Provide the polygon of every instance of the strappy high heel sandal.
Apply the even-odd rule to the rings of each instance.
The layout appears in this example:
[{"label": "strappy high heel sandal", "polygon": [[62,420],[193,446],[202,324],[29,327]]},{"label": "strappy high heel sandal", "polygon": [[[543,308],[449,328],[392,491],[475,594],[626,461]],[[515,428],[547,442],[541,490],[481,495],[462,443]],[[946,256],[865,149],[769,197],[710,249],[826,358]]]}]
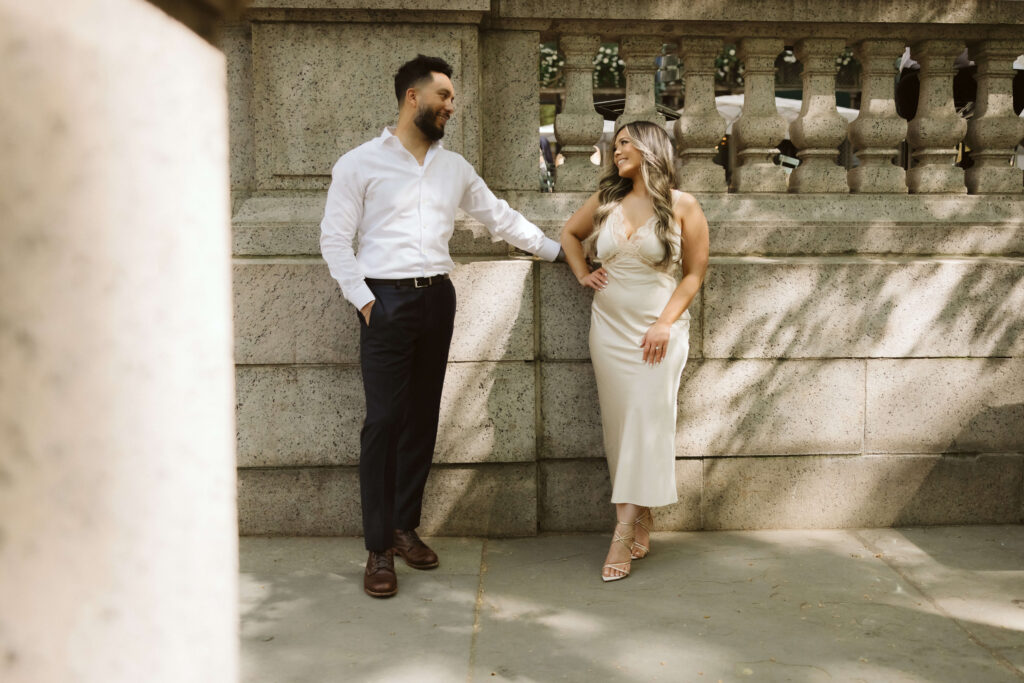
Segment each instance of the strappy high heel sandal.
[{"label": "strappy high heel sandal", "polygon": [[[635,538],[634,522],[627,522],[617,521],[613,537],[612,544],[619,543],[623,544],[631,554]],[[602,581],[607,582],[623,579],[629,576],[631,565],[631,559],[623,562],[607,563],[602,567],[621,573],[610,576],[605,576],[602,571]],[[618,532],[619,526],[628,527],[632,532],[627,535],[623,535]]]},{"label": "strappy high heel sandal", "polygon": [[[639,515],[633,522],[633,526],[639,526],[647,532],[648,536],[648,542],[650,542],[650,534],[654,527],[653,517],[649,508],[645,508],[644,512]],[[635,529],[634,531],[634,540],[631,547],[631,558],[636,560],[643,559],[649,554],[650,550],[649,546],[644,545],[635,540]]]}]

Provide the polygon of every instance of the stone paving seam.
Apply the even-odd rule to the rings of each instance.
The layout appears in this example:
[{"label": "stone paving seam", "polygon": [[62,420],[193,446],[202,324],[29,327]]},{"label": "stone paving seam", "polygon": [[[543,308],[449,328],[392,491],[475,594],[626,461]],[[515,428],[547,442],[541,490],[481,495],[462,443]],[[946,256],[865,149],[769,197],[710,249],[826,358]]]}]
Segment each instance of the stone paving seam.
[{"label": "stone paving seam", "polygon": [[954,623],[960,630],[964,632],[970,641],[982,649],[1017,678],[1024,681],[1024,673],[1011,662],[975,635],[962,621],[953,616],[938,603],[923,587],[913,580],[898,566],[890,562],[883,549],[875,545],[864,537],[855,529],[849,532],[863,545],[882,560],[886,565],[904,581],[918,592],[940,615]]},{"label": "stone paving seam", "polygon": [[474,614],[466,682],[472,683],[475,666],[478,635],[481,628],[480,620],[483,603],[484,587],[484,582],[487,569],[487,557],[488,539],[484,538],[482,542],[478,585],[474,607]]}]

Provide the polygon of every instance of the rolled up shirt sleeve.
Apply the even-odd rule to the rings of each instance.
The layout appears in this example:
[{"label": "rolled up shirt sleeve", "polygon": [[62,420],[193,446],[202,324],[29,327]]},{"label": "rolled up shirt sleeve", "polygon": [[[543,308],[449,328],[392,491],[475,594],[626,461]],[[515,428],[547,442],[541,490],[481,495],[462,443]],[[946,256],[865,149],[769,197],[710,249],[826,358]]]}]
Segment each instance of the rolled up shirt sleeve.
[{"label": "rolled up shirt sleeve", "polygon": [[357,261],[353,247],[353,241],[363,214],[363,188],[357,173],[357,163],[350,153],[341,157],[332,170],[332,181],[328,191],[324,216],[321,223],[320,247],[322,255],[328,264],[331,275],[339,283],[344,297],[360,310],[376,298],[365,282],[363,273]]},{"label": "rolled up shirt sleeve", "polygon": [[544,235],[543,231],[509,206],[507,202],[496,197],[467,162],[467,171],[470,176],[459,207],[479,221],[493,234],[513,245],[548,261],[554,261],[560,250],[560,244]]}]

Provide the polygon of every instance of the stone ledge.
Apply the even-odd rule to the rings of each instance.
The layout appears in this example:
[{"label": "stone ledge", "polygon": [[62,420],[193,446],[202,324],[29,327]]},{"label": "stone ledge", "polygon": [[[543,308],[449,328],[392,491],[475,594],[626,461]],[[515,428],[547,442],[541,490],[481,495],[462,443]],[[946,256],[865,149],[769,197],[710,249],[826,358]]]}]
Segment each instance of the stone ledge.
[{"label": "stone ledge", "polygon": [[756,4],[756,17],[750,15],[752,9],[749,0],[608,0],[599,4],[586,0],[564,0],[555,4],[544,0],[503,0],[500,6],[500,17],[507,18],[597,19],[612,22],[619,20],[635,22],[639,16],[652,21],[674,21],[684,17],[688,21],[716,21],[733,22],[742,17],[749,23],[775,22],[800,24],[809,22],[891,24],[958,24],[969,23],[1024,24],[1024,8],[1017,2],[1002,1],[982,2],[976,0],[954,4],[941,0],[921,0],[905,4],[874,2],[847,3],[834,0],[810,3],[781,0],[762,0]]},{"label": "stone ledge", "polygon": [[253,9],[275,8],[296,9],[339,9],[374,10],[459,11],[489,12],[491,7],[490,0],[375,0],[372,4],[364,0],[248,0],[248,6]]},{"label": "stone ledge", "polygon": [[[329,468],[239,469],[238,506],[240,535],[355,536],[362,534],[358,471],[355,467]],[[423,535],[445,535],[498,537],[535,535],[537,530],[536,466],[532,464],[511,464],[468,467],[434,465],[427,483],[420,531]]]},{"label": "stone ledge", "polygon": [[[780,255],[905,254],[910,255],[1024,255],[1024,195],[788,195],[697,194],[710,224],[712,254],[716,256],[761,254]],[[309,194],[269,194],[236,199],[232,223],[235,255],[319,254],[319,224],[323,214],[325,193]],[[549,193],[508,191],[499,194],[556,240],[564,223],[590,193]],[[453,255],[509,254],[507,244],[493,241],[482,225],[460,212],[451,246]]]}]

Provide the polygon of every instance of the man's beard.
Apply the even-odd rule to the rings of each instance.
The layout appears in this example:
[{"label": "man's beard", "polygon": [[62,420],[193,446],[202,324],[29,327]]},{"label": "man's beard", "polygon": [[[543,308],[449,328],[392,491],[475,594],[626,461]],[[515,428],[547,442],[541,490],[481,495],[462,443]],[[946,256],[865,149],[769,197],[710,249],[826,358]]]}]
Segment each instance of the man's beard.
[{"label": "man's beard", "polygon": [[436,122],[440,110],[434,110],[427,107],[421,107],[417,112],[414,123],[429,140],[434,141],[440,140],[444,134],[444,125],[438,126]]}]

